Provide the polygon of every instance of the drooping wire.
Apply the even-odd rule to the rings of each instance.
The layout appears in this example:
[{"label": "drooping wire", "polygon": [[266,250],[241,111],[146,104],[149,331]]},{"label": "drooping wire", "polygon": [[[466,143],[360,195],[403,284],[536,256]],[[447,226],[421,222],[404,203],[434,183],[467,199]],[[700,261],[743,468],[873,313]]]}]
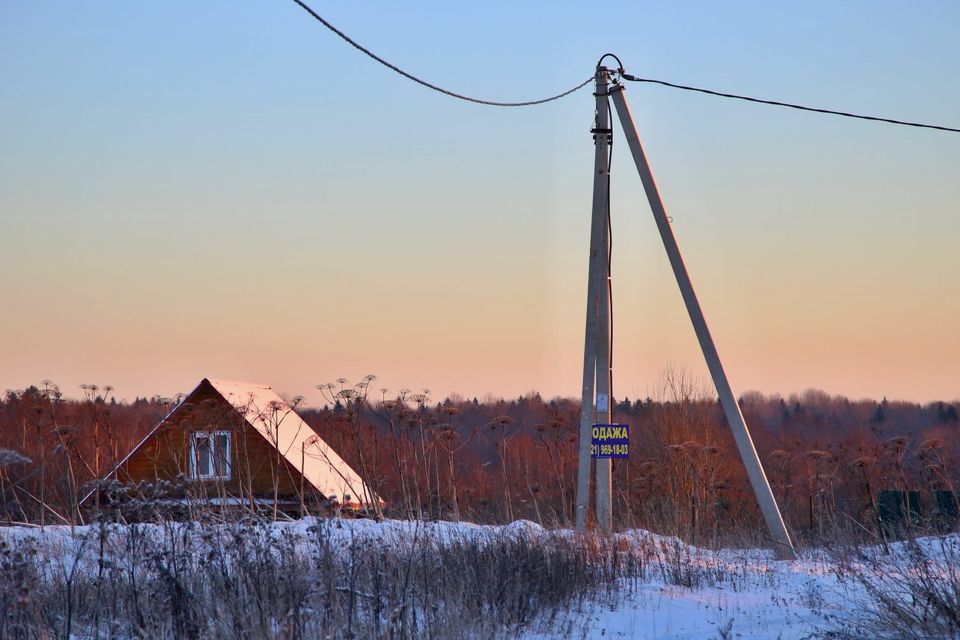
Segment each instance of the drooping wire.
[{"label": "drooping wire", "polygon": [[[618,75],[623,79],[636,82],[656,84],[672,88],[732,99],[805,111],[897,125],[960,133],[960,128],[901,120],[814,107],[723,92],[655,79],[639,77],[625,73],[619,57],[611,53],[606,53],[598,60],[598,66],[609,56],[618,62]],[[575,86],[561,93],[540,99],[524,101],[496,101],[477,98],[452,91],[426,81],[408,72],[389,62],[358,43],[321,16],[302,0],[292,0],[313,18],[346,42],[369,57],[404,77],[425,87],[451,97],[482,105],[506,107],[515,107],[539,105],[560,99],[577,91],[595,79],[591,76]]]},{"label": "drooping wire", "polygon": [[723,92],[703,88],[684,85],[656,79],[638,77],[623,72],[622,67],[619,71],[619,76],[624,79],[635,82],[655,84],[681,90],[701,93],[714,96],[768,105],[777,106],[804,111],[904,126],[949,132],[960,133],[960,128],[956,128],[939,125],[901,120],[814,107]]},{"label": "drooping wire", "polygon": [[358,43],[314,11],[311,7],[301,0],[291,0],[294,2],[321,24],[352,46],[369,57],[404,77],[430,89],[451,97],[470,102],[489,106],[510,107],[530,106],[544,104],[564,97],[571,94],[584,87],[595,79],[593,75],[577,85],[561,93],[540,99],[514,102],[505,102],[480,99],[455,92],[430,83],[398,67],[372,52]]}]

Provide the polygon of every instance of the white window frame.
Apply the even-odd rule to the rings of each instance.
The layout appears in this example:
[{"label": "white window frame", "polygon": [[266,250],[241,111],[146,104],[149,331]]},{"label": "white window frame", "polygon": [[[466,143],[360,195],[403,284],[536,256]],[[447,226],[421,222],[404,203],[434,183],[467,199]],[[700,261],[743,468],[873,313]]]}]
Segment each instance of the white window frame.
[{"label": "white window frame", "polygon": [[[227,481],[231,479],[232,471],[231,457],[232,439],[230,431],[217,430],[219,431],[195,431],[191,433],[190,444],[190,475],[193,480],[223,480]],[[198,465],[199,461],[198,457],[197,444],[200,439],[207,440],[210,447],[208,460],[209,464],[208,469],[200,469]],[[216,474],[215,457],[221,457],[223,461],[222,473]],[[225,436],[226,451],[222,453],[218,451],[220,436]]]}]

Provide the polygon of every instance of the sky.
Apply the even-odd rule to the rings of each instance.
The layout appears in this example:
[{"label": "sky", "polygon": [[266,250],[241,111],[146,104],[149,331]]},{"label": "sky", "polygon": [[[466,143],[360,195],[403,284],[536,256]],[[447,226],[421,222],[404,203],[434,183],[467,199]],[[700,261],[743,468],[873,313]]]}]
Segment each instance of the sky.
[{"label": "sky", "polygon": [[[376,388],[430,388],[433,398],[580,394],[593,167],[593,97],[588,89],[542,107],[499,109],[460,102],[422,88],[362,56],[288,0],[92,2],[5,0],[0,15],[0,389],[17,389],[49,378],[77,398],[80,384],[112,385],[120,399],[188,391],[203,377],[262,382],[319,404],[316,384],[376,374]],[[847,396],[927,401],[960,399],[960,135],[833,118],[632,83],[626,94],[698,294],[734,389],[789,395],[812,387]],[[601,53],[615,52],[634,75],[825,107],[960,127],[958,2],[637,2],[333,3],[314,0],[313,8],[356,40],[405,69],[452,90],[495,100],[526,100],[560,92],[590,77]],[[615,133],[612,179],[615,396],[655,396],[665,369],[679,367],[706,385],[706,370],[623,138]]]}]

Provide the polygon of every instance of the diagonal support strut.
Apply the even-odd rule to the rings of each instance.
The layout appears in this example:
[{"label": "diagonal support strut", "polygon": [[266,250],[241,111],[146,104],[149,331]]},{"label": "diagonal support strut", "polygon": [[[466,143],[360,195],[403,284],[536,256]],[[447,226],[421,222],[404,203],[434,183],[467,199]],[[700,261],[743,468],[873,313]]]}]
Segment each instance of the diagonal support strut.
[{"label": "diagonal support strut", "polygon": [[617,112],[664,246],[722,406],[769,532],[775,542],[778,555],[783,559],[795,559],[796,553],[741,411],[728,380],[683,260],[626,100],[623,86],[615,82],[609,93]]}]

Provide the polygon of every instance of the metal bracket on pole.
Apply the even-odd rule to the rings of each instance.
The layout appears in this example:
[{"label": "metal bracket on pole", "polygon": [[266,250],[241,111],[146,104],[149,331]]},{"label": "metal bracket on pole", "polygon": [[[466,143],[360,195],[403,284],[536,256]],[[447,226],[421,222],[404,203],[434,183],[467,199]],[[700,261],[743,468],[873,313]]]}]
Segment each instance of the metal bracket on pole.
[{"label": "metal bracket on pole", "polygon": [[777,545],[777,552],[782,559],[795,559],[796,553],[742,414],[726,375],[682,257],[626,100],[623,86],[615,82],[609,94],[618,113],[620,121],[638,171],[651,209],[681,293],[738,449],[770,534]]},{"label": "metal bracket on pole", "polygon": [[[595,418],[609,421],[610,391],[609,351],[608,238],[608,178],[607,174],[609,157],[608,84],[609,76],[607,68],[598,67],[596,77],[596,110],[594,127],[595,161],[585,332],[576,505],[576,526],[578,531],[586,531],[592,462],[591,453],[591,433]],[[597,464],[597,496],[596,511],[598,527],[604,531],[610,531],[612,519],[609,460],[606,465]]]}]

